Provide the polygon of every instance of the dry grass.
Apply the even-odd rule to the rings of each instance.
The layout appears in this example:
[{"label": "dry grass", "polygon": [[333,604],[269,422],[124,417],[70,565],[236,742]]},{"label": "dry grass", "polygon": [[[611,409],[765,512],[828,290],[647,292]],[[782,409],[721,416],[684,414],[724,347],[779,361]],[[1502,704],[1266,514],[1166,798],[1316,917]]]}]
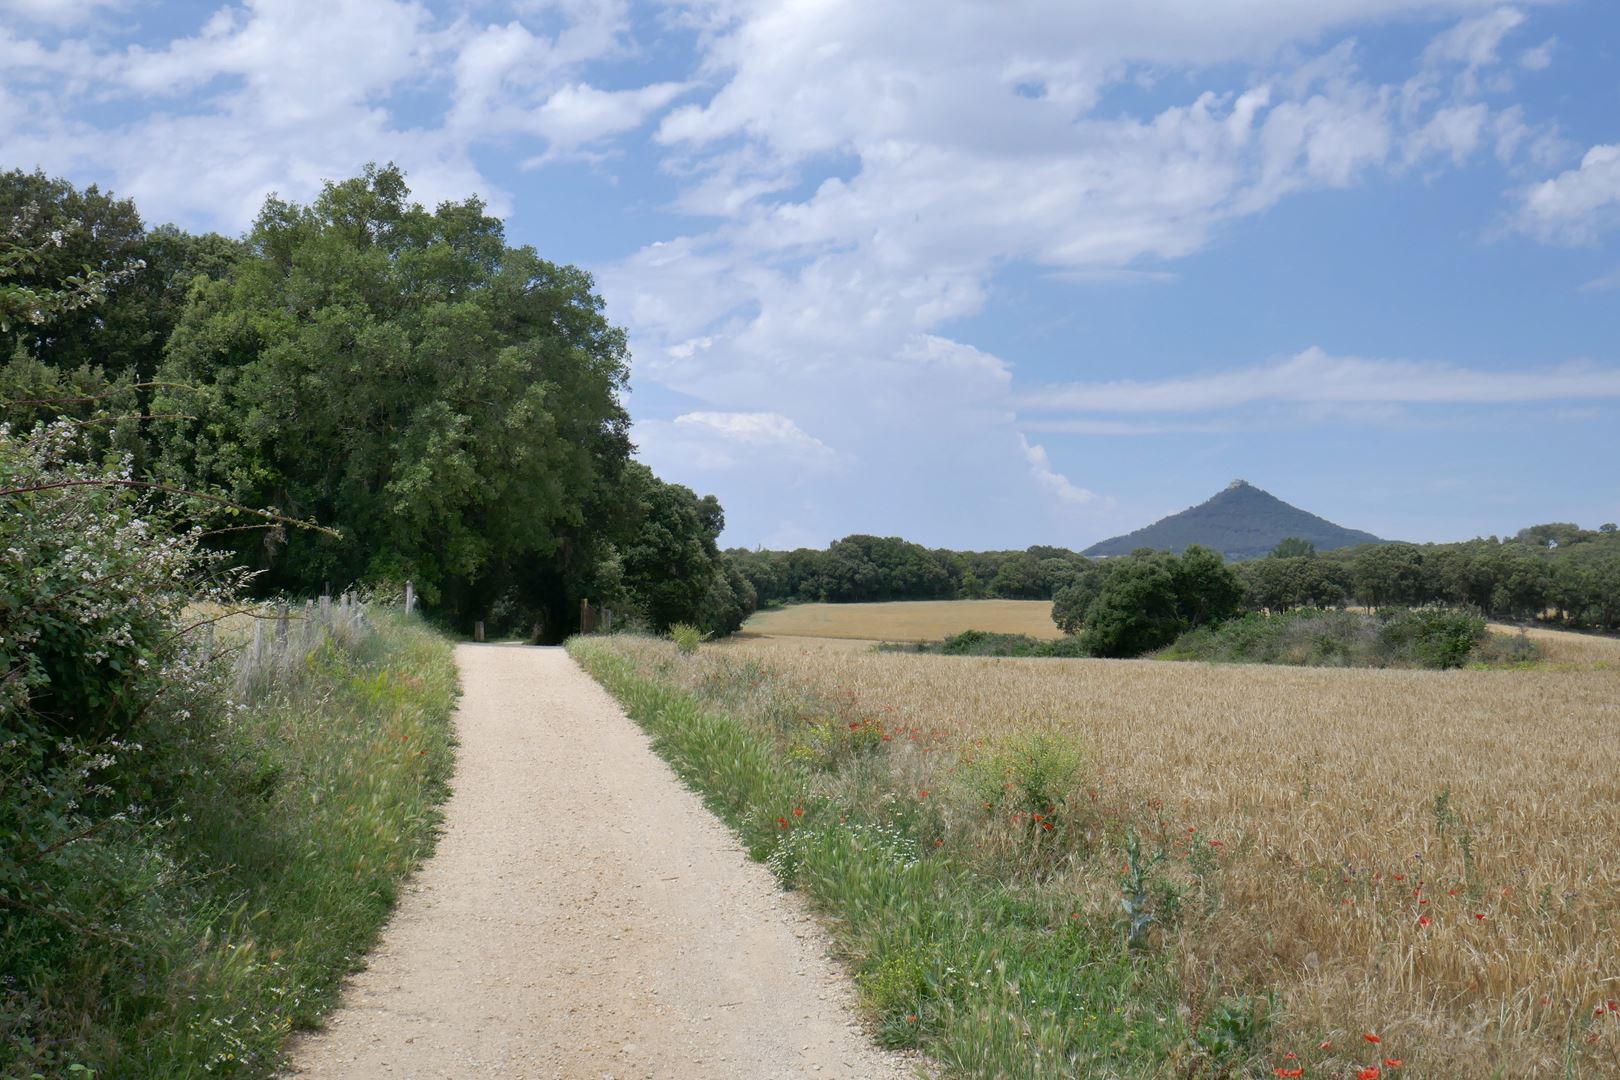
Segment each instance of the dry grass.
[{"label": "dry grass", "polygon": [[[900,735],[886,752],[892,791],[929,791],[962,858],[978,859],[1019,832],[988,818],[962,764],[1025,733],[1046,733],[1085,748],[1090,774],[1057,811],[1063,820],[1131,821],[1170,855],[1157,872],[1185,889],[1184,916],[1166,940],[1177,951],[1190,994],[1202,986],[1280,989],[1285,1010],[1275,1046],[1297,1051],[1312,1075],[1340,1075],[1366,1055],[1361,1032],[1380,1032],[1383,1052],[1407,1060],[1406,1076],[1462,1077],[1620,1076],[1620,1009],[1594,1016],[1620,989],[1620,670],[1588,664],[1584,670],[1460,671],[1337,670],[1116,661],[1017,661],[852,652],[811,643],[762,641],[703,650],[714,679],[747,660],[814,695],[834,696]],[[1077,842],[1066,858],[1046,871],[1045,884],[1071,890],[1077,910],[1117,919],[1120,893],[1117,837]],[[1616,643],[1559,635],[1548,644],[1572,657]],[[873,636],[903,636],[888,623]]]},{"label": "dry grass", "polygon": [[754,614],[743,627],[744,637],[856,639],[870,641],[936,641],[969,629],[1024,635],[1047,640],[1063,637],[1052,621],[1050,601],[992,600],[923,601],[835,604],[798,604]]},{"label": "dry grass", "polygon": [[1517,626],[1491,623],[1488,628],[1493,632],[1512,636],[1522,632],[1541,649],[1544,661],[1556,665],[1620,665],[1620,638],[1532,627],[1523,629]]}]

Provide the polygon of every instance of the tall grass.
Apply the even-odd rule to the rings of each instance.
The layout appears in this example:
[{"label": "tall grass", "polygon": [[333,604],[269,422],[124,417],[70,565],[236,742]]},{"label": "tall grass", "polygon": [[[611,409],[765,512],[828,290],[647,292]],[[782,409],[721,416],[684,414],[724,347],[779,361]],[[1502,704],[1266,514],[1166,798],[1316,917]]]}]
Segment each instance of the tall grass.
[{"label": "tall grass", "polygon": [[[1094,1066],[1115,1077],[1145,1076],[1176,1047],[1188,1044],[1202,1019],[1175,1008],[1174,981],[1161,955],[1136,951],[1108,925],[1075,919],[1070,896],[1027,880],[999,882],[940,852],[952,825],[926,790],[896,790],[881,779],[883,728],[875,721],[855,720],[837,695],[808,697],[776,681],[764,666],[717,667],[645,639],[573,639],[569,649],[653,736],[655,747],[741,836],[752,856],[767,862],[786,885],[801,889],[832,915],[885,1044],[920,1047],[962,1076],[1068,1078]],[[860,778],[883,789],[879,798],[857,797],[832,779]]]},{"label": "tall grass", "polygon": [[377,633],[328,640],[295,664],[280,664],[277,679],[254,679],[251,697],[222,716],[214,742],[173,804],[112,823],[49,854],[50,868],[66,886],[49,913],[7,913],[0,943],[7,969],[0,984],[0,1075],[151,1080],[213,1076],[260,1077],[273,1073],[287,1032],[314,1023],[377,934],[401,880],[431,848],[452,759],[451,711],[457,688],[450,647],[415,620],[374,612]]},{"label": "tall grass", "polygon": [[[1614,669],[1477,671],[1349,670],[1103,661],[1038,662],[864,653],[765,642],[707,646],[688,658],[652,642],[619,639],[575,648],[669,749],[692,714],[730,725],[776,773],[740,794],[708,734],[692,738],[686,774],[715,800],[733,798],[751,847],[836,914],[864,988],[890,1038],[917,1015],[917,1043],[967,1076],[1251,1076],[1304,1067],[1306,1076],[1353,1076],[1366,1067],[1430,1079],[1620,1076],[1620,868],[1612,838],[1620,831],[1620,685]],[[1092,1040],[1085,1025],[1112,1014],[1146,1025]]]}]

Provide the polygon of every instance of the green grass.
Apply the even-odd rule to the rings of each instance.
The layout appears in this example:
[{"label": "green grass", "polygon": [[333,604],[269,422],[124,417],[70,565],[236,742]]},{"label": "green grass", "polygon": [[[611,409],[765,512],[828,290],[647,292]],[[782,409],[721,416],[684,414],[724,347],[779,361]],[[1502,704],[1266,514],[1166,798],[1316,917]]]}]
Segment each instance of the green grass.
[{"label": "green grass", "polygon": [[[1015,873],[996,874],[943,846],[950,827],[924,793],[909,792],[888,768],[883,726],[783,681],[762,664],[721,662],[701,669],[665,643],[575,638],[569,651],[653,737],[654,746],[787,887],[802,890],[830,919],[883,1043],[918,1048],[961,1077],[1050,1078],[1076,1076],[1241,1075],[1225,1070],[1254,1049],[1249,1033],[1238,1032],[1229,1051],[1217,1047],[1219,1032],[1177,1006],[1184,999],[1166,951],[1131,947],[1118,922],[1075,917],[1075,898],[1049,886],[1039,868],[1040,830],[1026,834],[1033,856]],[[1067,780],[1084,762],[1043,744],[1029,748],[1030,763],[1008,763],[1021,799]]]},{"label": "green grass", "polygon": [[61,882],[51,912],[6,919],[0,954],[10,968],[0,985],[0,1076],[185,1080],[203,1076],[264,1077],[275,1072],[287,1032],[312,1025],[335,1001],[340,980],[358,965],[392,906],[400,883],[432,848],[453,757],[451,714],[458,689],[450,644],[415,621],[383,614],[377,632],[350,649],[329,643],[313,653],[299,672],[224,718],[178,802],[133,824],[116,823],[52,855]]}]

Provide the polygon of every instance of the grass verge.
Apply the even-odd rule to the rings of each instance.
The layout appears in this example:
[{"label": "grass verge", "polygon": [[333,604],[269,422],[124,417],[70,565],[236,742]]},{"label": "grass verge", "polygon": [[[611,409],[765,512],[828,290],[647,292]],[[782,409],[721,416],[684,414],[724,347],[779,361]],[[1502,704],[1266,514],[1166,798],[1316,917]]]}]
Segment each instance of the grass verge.
[{"label": "grass verge", "polygon": [[328,641],[292,674],[233,707],[212,726],[208,745],[171,749],[193,762],[172,803],[103,819],[91,830],[35,859],[34,875],[52,885],[50,908],[6,913],[0,945],[0,1076],[186,1080],[203,1076],[262,1077],[273,1074],[289,1031],[310,1026],[334,1003],[341,978],[358,965],[395,901],[397,886],[432,848],[453,757],[451,714],[458,689],[450,644],[415,621],[382,612],[376,633],[348,646]]},{"label": "grass verge", "polygon": [[[918,1047],[959,1077],[1161,1076],[1175,1063],[1184,1075],[1236,1075],[1253,1054],[1265,1011],[1258,1000],[1210,1000],[1206,1010],[1189,1009],[1164,952],[1120,921],[1077,917],[1070,894],[1046,886],[1040,870],[999,877],[953,855],[944,842],[952,827],[923,791],[903,791],[882,763],[887,738],[880,722],[848,719],[835,701],[815,700],[751,664],[713,672],[698,692],[681,684],[695,660],[653,643],[573,639],[569,651],[652,736],[655,748],[741,837],[749,852],[829,915],[885,1044]],[[989,758],[984,783],[1008,776],[1009,799],[1040,803],[1057,774],[1077,766],[1044,747],[1014,747],[1005,763]],[[1047,832],[1027,814],[1017,842],[1026,869],[1038,867]],[[1142,863],[1121,892],[1121,907],[1135,897],[1144,916],[1152,869]]]}]

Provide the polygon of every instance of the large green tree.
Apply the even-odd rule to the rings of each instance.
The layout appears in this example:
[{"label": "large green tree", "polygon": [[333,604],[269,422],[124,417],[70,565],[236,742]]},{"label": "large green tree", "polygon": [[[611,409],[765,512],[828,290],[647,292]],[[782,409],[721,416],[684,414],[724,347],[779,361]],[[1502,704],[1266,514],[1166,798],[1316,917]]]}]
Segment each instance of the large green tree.
[{"label": "large green tree", "polygon": [[188,483],[209,485],[250,506],[267,506],[341,530],[341,539],[302,531],[237,541],[239,555],[262,572],[261,587],[307,593],[326,584],[412,579],[428,602],[465,624],[502,599],[529,614],[549,637],[562,633],[626,519],[616,491],[628,459],[627,417],[618,398],[628,376],[625,335],[606,320],[589,274],[506,244],[502,224],[475,198],[427,209],[411,201],[402,172],[390,165],[326,187],[310,206],[269,199],[247,237],[246,251],[220,280],[196,282],[168,346],[162,379],[195,389],[165,392],[155,407],[196,417],[165,429],[159,469]]}]

